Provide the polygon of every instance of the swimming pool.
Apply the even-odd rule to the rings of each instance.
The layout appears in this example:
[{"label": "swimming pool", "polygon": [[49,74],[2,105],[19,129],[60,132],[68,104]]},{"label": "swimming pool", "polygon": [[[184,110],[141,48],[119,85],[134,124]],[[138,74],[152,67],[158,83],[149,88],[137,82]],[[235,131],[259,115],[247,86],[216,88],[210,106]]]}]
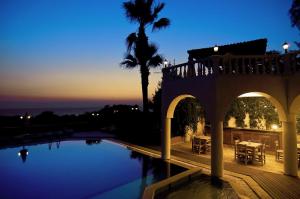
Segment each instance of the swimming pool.
[{"label": "swimming pool", "polygon": [[173,188],[174,189],[164,191],[158,194],[156,194],[155,199],[180,199],[184,198],[193,199],[203,198],[208,199],[220,198],[225,199],[238,199],[239,197],[229,183],[225,181],[218,179],[213,179],[209,176],[205,174],[200,174],[195,178],[191,181],[189,181],[186,183]]},{"label": "swimming pool", "polygon": [[124,146],[108,140],[87,140],[85,141],[66,141],[11,148],[4,149],[0,150],[0,198],[29,198],[33,199],[38,198],[48,199],[72,198],[76,199],[91,198],[95,199],[128,198],[132,199],[141,197],[145,186],[177,174],[186,170],[186,169],[140,153],[130,150]]}]

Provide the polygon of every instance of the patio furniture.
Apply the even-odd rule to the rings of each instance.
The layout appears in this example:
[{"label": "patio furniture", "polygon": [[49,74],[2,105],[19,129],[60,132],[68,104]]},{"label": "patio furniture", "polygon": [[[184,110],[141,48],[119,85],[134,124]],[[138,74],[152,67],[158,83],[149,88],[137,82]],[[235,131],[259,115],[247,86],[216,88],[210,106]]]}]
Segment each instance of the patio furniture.
[{"label": "patio furniture", "polygon": [[265,164],[266,160],[265,151],[266,145],[264,144],[262,144],[260,148],[259,147],[255,154],[255,161],[261,163],[263,165]]},{"label": "patio furniture", "polygon": [[234,141],[234,146],[235,158],[234,156],[235,160],[239,157],[238,156],[237,154],[239,154],[237,152],[238,148],[237,150],[238,144],[240,141],[241,140],[237,139]]},{"label": "patio furniture", "polygon": [[237,146],[237,159],[240,161],[244,162],[246,164],[248,163],[247,152],[247,146],[243,144],[238,143]]},{"label": "patio furniture", "polygon": [[276,149],[275,153],[275,157],[276,161],[282,161],[283,159],[283,150],[279,148],[279,144],[278,141],[275,141],[275,151]]},{"label": "patio furniture", "polygon": [[210,150],[210,137],[206,136],[201,136],[197,137],[195,136],[192,141],[192,151],[198,153],[198,154],[202,153],[206,153],[206,151]]},{"label": "patio furniture", "polygon": [[193,153],[197,153],[200,154],[201,150],[201,139],[197,137],[194,137],[192,140],[192,151]]},{"label": "patio furniture", "polygon": [[256,158],[259,153],[258,154],[260,147],[261,149],[262,144],[260,143],[253,142],[247,141],[243,141],[239,143],[238,142],[237,152],[237,156],[239,160],[245,162],[246,165],[248,162],[252,162],[256,160]]},{"label": "patio furniture", "polygon": [[206,145],[206,152],[210,152],[211,150],[211,140],[207,140]]}]

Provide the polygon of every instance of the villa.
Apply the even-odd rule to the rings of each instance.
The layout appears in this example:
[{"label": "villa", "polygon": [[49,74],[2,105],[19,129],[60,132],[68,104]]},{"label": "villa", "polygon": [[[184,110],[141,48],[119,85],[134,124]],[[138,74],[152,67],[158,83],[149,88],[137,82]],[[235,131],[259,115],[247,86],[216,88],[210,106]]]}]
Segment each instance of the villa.
[{"label": "villa", "polygon": [[[298,168],[300,157],[300,145],[297,141],[296,122],[296,116],[300,111],[300,66],[299,51],[287,52],[288,45],[284,44],[285,53],[281,54],[277,52],[266,52],[267,39],[260,39],[241,43],[200,49],[189,50],[188,62],[163,68],[162,97],[163,138],[161,152],[163,160],[171,160],[171,151],[178,154],[178,150],[184,153],[183,157],[190,159],[197,159],[197,157],[190,158],[194,149],[193,143],[172,144],[171,137],[171,124],[177,104],[185,98],[197,98],[206,111],[206,119],[210,124],[209,153],[208,158],[212,176],[220,178],[224,177],[224,162],[230,157],[231,162],[242,157],[237,154],[239,150],[237,147],[239,142],[245,146],[255,148],[252,154],[243,156],[246,164],[246,158],[255,161],[262,162],[262,166],[245,165],[238,163],[230,169],[234,172],[235,168],[257,168],[269,171],[275,170],[283,176],[298,176]],[[276,132],[244,130],[230,130],[223,128],[223,122],[226,114],[234,100],[239,97],[264,97],[271,102],[276,109],[282,128],[282,132]],[[205,158],[198,149],[199,155]],[[256,150],[257,156],[253,155]],[[261,156],[257,157],[259,152]]]}]

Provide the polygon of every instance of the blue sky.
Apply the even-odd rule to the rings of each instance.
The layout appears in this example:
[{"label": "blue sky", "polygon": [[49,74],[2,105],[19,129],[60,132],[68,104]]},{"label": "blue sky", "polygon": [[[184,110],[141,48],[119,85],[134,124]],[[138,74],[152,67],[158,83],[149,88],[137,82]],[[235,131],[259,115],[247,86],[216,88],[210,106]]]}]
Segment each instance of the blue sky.
[{"label": "blue sky", "polygon": [[[118,67],[126,50],[124,40],[129,33],[136,31],[136,24],[129,23],[122,9],[122,0],[105,1],[97,0],[0,0],[0,107],[33,106],[33,102],[46,102],[42,106],[51,106],[52,101],[77,101],[78,106],[88,106],[91,101],[100,103],[109,102],[118,103],[131,101],[136,104],[141,98],[141,92],[140,79],[138,70],[126,70]],[[296,28],[292,28],[288,13],[292,0],[184,0],[165,0],[166,6],[159,16],[171,19],[171,26],[167,29],[157,32],[148,31],[149,39],[160,46],[160,51],[169,61],[175,59],[177,63],[187,61],[187,49],[208,47],[216,44],[220,45],[262,38],[268,38],[268,49],[282,51],[281,46],[284,41],[288,41],[291,45],[291,49],[297,49],[293,42],[299,40],[299,32]],[[151,97],[161,76],[161,73],[151,73],[149,91]]]}]

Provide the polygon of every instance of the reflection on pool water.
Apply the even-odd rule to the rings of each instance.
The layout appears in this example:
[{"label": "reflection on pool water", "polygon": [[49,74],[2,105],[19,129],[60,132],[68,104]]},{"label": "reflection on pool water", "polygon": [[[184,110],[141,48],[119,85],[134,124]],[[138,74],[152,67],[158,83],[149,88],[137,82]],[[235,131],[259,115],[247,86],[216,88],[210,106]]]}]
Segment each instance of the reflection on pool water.
[{"label": "reflection on pool water", "polygon": [[123,146],[107,140],[88,140],[86,141],[68,141],[12,148],[4,149],[0,150],[0,198],[41,198],[45,199],[49,198],[53,199],[68,198],[97,198],[101,199],[108,198],[140,198],[143,192],[145,186],[164,179],[169,176],[176,175],[186,169],[163,161],[158,159],[143,155],[134,151],[130,150]]}]

